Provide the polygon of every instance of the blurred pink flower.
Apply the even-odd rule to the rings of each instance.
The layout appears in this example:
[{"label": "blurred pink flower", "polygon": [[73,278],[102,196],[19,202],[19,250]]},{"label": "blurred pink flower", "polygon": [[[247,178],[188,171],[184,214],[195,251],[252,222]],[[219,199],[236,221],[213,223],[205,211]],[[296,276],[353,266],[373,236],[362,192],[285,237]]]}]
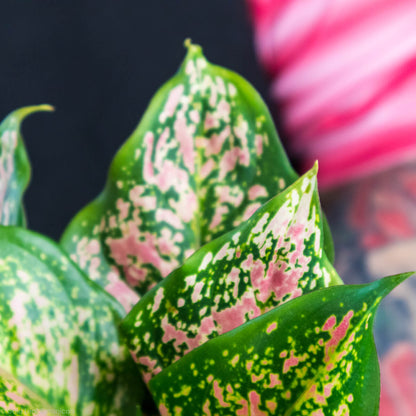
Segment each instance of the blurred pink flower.
[{"label": "blurred pink flower", "polygon": [[412,0],[248,0],[254,20],[257,51],[263,65],[273,78],[272,94],[278,105],[284,133],[289,140],[292,151],[305,161],[305,167],[309,167],[316,158],[320,161],[320,186],[332,186],[403,161],[416,159],[416,112],[415,108],[416,84],[416,2]]},{"label": "blurred pink flower", "polygon": [[[412,239],[416,236],[416,218],[415,214],[416,208],[416,166],[408,165],[399,170],[386,172],[378,176],[363,180],[356,184],[355,191],[352,195],[351,204],[348,214],[349,224],[357,230],[360,237],[361,246],[368,250],[384,246],[391,243]],[[411,252],[407,255],[412,256]]]},{"label": "blurred pink flower", "polygon": [[385,357],[383,357],[380,364],[382,377],[381,382],[381,390],[380,411],[379,416],[416,416],[416,352],[413,346],[407,343],[397,344]]}]

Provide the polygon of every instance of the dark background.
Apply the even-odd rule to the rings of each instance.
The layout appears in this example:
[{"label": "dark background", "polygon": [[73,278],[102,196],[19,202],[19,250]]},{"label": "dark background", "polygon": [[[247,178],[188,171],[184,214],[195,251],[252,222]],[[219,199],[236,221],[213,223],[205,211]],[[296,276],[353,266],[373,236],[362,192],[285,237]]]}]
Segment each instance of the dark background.
[{"label": "dark background", "polygon": [[25,203],[30,228],[58,239],[69,220],[104,187],[109,165],[115,153],[136,126],[156,90],[175,73],[185,54],[183,42],[187,36],[203,46],[205,54],[210,61],[235,70],[245,77],[265,96],[266,92],[266,81],[255,59],[251,29],[247,11],[243,0],[211,0],[203,2],[187,0],[116,1],[112,0],[90,1],[71,1],[32,0],[21,2],[2,2],[0,9],[1,16],[0,35],[1,42],[0,65],[0,120],[13,110],[22,106],[46,103],[55,105],[55,113],[38,113],[28,117],[23,126],[23,133],[32,165],[32,181],[26,194]]}]

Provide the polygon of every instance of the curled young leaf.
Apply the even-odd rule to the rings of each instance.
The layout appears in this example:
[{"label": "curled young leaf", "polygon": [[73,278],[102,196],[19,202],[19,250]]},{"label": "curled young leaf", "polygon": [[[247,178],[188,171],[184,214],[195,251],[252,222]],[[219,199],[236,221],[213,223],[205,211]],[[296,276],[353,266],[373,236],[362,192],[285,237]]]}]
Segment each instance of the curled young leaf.
[{"label": "curled young leaf", "polygon": [[122,329],[146,381],[193,349],[210,339],[234,328],[282,303],[315,289],[342,282],[327,259],[323,250],[322,219],[318,197],[315,167],[289,187],[255,212],[248,220],[232,231],[205,245],[186,261],[183,266],[176,270],[143,297],[123,321]]},{"label": "curled young leaf", "polygon": [[35,112],[42,111],[52,111],[53,107],[45,105],[25,107],[14,111],[6,117],[0,125],[0,224],[5,225],[25,225],[25,220],[22,202],[23,194],[29,182],[30,176],[30,165],[21,134],[20,127],[23,120],[29,115]]},{"label": "curled young leaf", "polygon": [[83,416],[92,414],[135,415],[136,398],[140,395],[141,383],[131,381],[139,376],[128,351],[120,341],[117,327],[124,312],[122,307],[100,287],[90,280],[73,264],[59,247],[48,239],[23,229],[1,226],[0,231],[0,316],[0,369],[9,374],[44,400],[54,409],[65,409],[72,414]]},{"label": "curled young leaf", "polygon": [[366,285],[356,286],[337,286],[316,291],[295,299],[261,316],[228,333],[209,341],[163,371],[150,381],[149,386],[162,416],[185,415],[239,415],[322,416],[328,414],[336,416],[358,415],[377,416],[379,403],[379,370],[372,332],[374,315],[381,299],[412,273],[382,279]]},{"label": "curled young leaf", "polygon": [[76,216],[63,235],[62,245],[85,272],[128,307],[139,299],[127,289],[132,286],[138,294],[142,294],[183,263],[186,258],[201,246],[236,227],[264,203],[296,180],[297,176],[290,164],[280,142],[267,107],[252,86],[241,77],[233,72],[211,64],[205,59],[199,46],[188,44],[188,53],[177,74],[160,89],[153,99],[140,124],[116,156],[112,164],[105,189],[99,197]]}]

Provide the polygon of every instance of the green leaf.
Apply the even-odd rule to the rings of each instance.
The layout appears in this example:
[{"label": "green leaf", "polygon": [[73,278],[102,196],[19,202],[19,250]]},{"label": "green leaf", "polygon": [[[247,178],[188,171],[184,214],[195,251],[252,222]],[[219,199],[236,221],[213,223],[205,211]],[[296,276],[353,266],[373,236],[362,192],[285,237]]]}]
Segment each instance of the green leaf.
[{"label": "green leaf", "polygon": [[21,124],[26,117],[34,112],[43,111],[52,111],[53,107],[46,105],[38,105],[36,106],[24,107],[14,111],[6,117],[0,125],[0,224],[5,225],[25,225],[25,219],[22,201],[23,194],[29,182],[30,176],[30,165],[23,141],[20,129]]},{"label": "green leaf", "polygon": [[337,416],[356,415],[377,416],[379,399],[379,368],[372,333],[372,324],[377,307],[382,298],[412,273],[408,273],[379,280],[367,285],[353,286],[337,286],[316,291],[291,301],[258,318],[230,332],[205,343],[153,378],[148,384],[162,416],[177,415],[246,415],[315,416],[332,415]]},{"label": "green leaf", "polygon": [[334,244],[331,232],[326,216],[323,213],[323,224],[324,246],[324,250],[327,257],[331,264],[334,264],[335,258],[335,251]]},{"label": "green leaf", "polygon": [[50,415],[45,411],[50,410],[59,410],[57,409],[51,409],[49,404],[37,396],[25,386],[9,374],[0,369],[0,414],[5,415],[22,415],[43,416]]},{"label": "green leaf", "polygon": [[109,415],[135,415],[136,399],[140,394],[141,384],[133,380],[139,376],[129,353],[120,340],[117,327],[124,312],[120,304],[101,288],[89,279],[71,262],[57,245],[48,239],[26,230],[14,227],[0,227],[0,369],[10,374],[47,402],[55,409],[66,409],[76,415],[104,414]]},{"label": "green leaf", "polygon": [[123,321],[122,329],[136,358],[146,382],[153,376],[193,349],[210,339],[230,330],[286,301],[320,287],[342,283],[326,257],[322,247],[322,220],[317,190],[316,167],[284,191],[263,206],[248,220],[234,230],[209,243],[198,251],[179,268],[144,296]]},{"label": "green leaf", "polygon": [[211,64],[205,59],[199,46],[188,44],[188,54],[178,73],[157,92],[138,127],[117,154],[112,164],[106,186],[100,196],[77,215],[63,235],[62,244],[84,271],[128,307],[138,300],[119,282],[123,279],[141,295],[183,263],[186,258],[204,244],[236,227],[264,203],[297,179],[280,142],[267,107],[252,86],[236,73]]}]

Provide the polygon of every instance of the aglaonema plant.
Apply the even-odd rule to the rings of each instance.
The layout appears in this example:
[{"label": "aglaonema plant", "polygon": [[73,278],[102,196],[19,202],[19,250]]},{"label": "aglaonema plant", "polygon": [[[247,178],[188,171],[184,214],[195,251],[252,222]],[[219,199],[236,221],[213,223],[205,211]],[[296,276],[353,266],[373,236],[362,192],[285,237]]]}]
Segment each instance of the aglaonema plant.
[{"label": "aglaonema plant", "polygon": [[10,114],[0,126],[1,219],[0,236],[0,414],[12,414],[49,415],[57,412],[81,415],[105,414],[120,415],[131,414],[135,411],[137,399],[143,396],[143,388],[136,371],[132,366],[130,354],[120,339],[118,328],[125,311],[116,300],[90,279],[75,265],[58,245],[47,238],[22,228],[25,223],[23,214],[22,195],[29,181],[30,167],[20,130],[20,124],[26,116],[36,111],[51,110],[50,106],[42,105],[19,109]]},{"label": "aglaonema plant", "polygon": [[122,415],[131,413],[135,408],[135,398],[140,392],[140,383],[133,383],[138,376],[132,367],[130,354],[120,339],[117,327],[123,312],[117,301],[82,273],[56,244],[45,238],[25,229],[0,226],[0,300],[0,325],[2,349],[0,357],[0,375],[7,374],[27,389],[39,396],[49,405],[43,409],[66,409],[75,414],[105,414]]},{"label": "aglaonema plant", "polygon": [[[264,203],[295,181],[298,176],[291,166],[278,137],[270,115],[263,101],[251,85],[236,73],[211,64],[205,59],[199,46],[188,43],[188,53],[177,74],[157,92],[137,128],[113,160],[106,185],[100,196],[77,215],[63,235],[62,245],[89,276],[116,296],[128,309],[150,288],[183,263],[188,256],[204,244],[236,227]],[[332,252],[329,233],[326,237],[327,248]]]},{"label": "aglaonema plant", "polygon": [[268,202],[237,228],[205,245],[192,256],[180,267],[144,296],[124,321],[123,328],[146,381],[191,350],[208,340],[231,330],[287,301],[315,289],[341,283],[340,278],[326,261],[323,249],[322,219],[317,190],[315,168]]},{"label": "aglaonema plant", "polygon": [[[188,53],[177,74],[158,91],[136,130],[114,158],[103,193],[75,217],[62,236],[61,247],[44,237],[25,229],[22,195],[27,185],[30,169],[19,128],[24,116],[36,110],[49,110],[48,106],[27,107],[11,114],[0,126],[0,318],[0,414],[49,415],[58,412],[79,415],[253,415],[374,416],[378,414],[379,386],[378,363],[372,335],[372,324],[379,301],[410,274],[389,277],[361,287],[344,285],[331,264],[332,254],[331,237],[320,207],[316,177],[317,166],[299,178],[286,157],[267,109],[257,92],[237,74],[207,62],[199,46],[187,43]],[[149,393],[157,406],[149,405]]]},{"label": "aglaonema plant", "polygon": [[159,407],[162,416],[179,414],[188,415],[309,415],[313,416],[334,415],[341,416],[378,415],[380,387],[376,381],[379,376],[377,358],[371,329],[375,313],[381,298],[411,274],[404,274],[383,279],[367,285],[355,286],[336,286],[316,291],[295,299],[244,325],[197,348],[150,380],[150,389]]},{"label": "aglaonema plant", "polygon": [[40,105],[22,108],[11,113],[4,119],[0,126],[1,149],[0,156],[0,224],[7,225],[25,225],[25,218],[22,200],[24,192],[28,184],[30,176],[30,166],[27,154],[20,131],[20,123],[29,115],[39,111],[52,111],[53,107],[46,105]]}]

